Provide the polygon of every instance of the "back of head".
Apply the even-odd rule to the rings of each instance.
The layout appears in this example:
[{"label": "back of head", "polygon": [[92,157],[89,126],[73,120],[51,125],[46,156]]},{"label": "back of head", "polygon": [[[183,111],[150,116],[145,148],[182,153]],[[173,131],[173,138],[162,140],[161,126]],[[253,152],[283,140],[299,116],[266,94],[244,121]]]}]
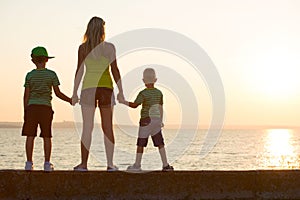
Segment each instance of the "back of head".
[{"label": "back of head", "polygon": [[104,25],[105,27],[105,22],[102,18],[96,17],[92,17],[87,26],[86,32],[85,32],[83,41],[87,46],[86,45],[87,49],[85,49],[89,52],[99,44],[104,41],[105,37],[105,32]]},{"label": "back of head", "polygon": [[31,52],[31,55],[33,63],[37,64],[39,63],[43,63],[49,61],[47,60],[55,57],[49,57],[46,48],[39,46],[34,48],[33,48]]},{"label": "back of head", "polygon": [[156,76],[155,70],[152,68],[146,68],[143,73],[143,80],[145,84],[154,83],[155,83],[157,79]]},{"label": "back of head", "polygon": [[35,65],[36,64],[44,63],[48,61],[48,58],[43,56],[32,56],[32,61]]}]

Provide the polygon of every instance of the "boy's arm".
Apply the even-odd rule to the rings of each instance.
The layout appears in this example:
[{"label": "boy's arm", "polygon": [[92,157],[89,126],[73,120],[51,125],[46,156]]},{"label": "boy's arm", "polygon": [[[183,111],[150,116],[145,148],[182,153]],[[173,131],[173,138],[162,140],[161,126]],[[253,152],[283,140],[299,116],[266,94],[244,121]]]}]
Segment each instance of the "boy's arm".
[{"label": "boy's arm", "polygon": [[119,101],[119,102],[132,108],[136,108],[140,105],[138,104],[133,102],[129,102],[125,100],[123,101]]},{"label": "boy's arm", "polygon": [[29,87],[25,87],[23,99],[23,104],[24,110],[24,112],[27,106],[28,106],[29,96],[30,92]]},{"label": "boy's arm", "polygon": [[161,126],[164,127],[163,118],[163,105],[159,105],[159,109],[162,123]]},{"label": "boy's arm", "polygon": [[159,108],[161,119],[163,119],[163,105],[159,105]]},{"label": "boy's arm", "polygon": [[63,100],[70,103],[72,106],[72,102],[71,98],[67,97],[65,94],[60,91],[59,86],[53,86],[54,91],[56,96],[62,100]]}]

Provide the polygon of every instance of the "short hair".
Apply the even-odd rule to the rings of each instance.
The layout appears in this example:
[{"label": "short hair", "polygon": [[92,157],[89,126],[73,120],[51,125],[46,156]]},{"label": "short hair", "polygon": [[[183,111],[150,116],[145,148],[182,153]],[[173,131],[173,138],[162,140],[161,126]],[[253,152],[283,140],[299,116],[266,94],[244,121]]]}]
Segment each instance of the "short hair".
[{"label": "short hair", "polygon": [[143,79],[146,84],[150,83],[154,83],[156,80],[156,74],[154,69],[152,68],[146,68],[143,73]]},{"label": "short hair", "polygon": [[32,62],[36,64],[36,63],[40,63],[47,62],[48,61],[48,57],[42,56],[37,56],[31,55],[32,59]]}]

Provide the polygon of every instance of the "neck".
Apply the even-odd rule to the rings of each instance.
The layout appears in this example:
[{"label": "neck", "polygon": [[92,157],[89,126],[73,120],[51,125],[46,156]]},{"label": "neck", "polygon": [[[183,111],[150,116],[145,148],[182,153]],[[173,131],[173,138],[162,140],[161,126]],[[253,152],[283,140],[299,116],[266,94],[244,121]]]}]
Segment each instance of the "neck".
[{"label": "neck", "polygon": [[36,66],[37,69],[44,69],[46,67],[46,63],[37,63]]},{"label": "neck", "polygon": [[154,83],[148,83],[150,84],[146,84],[144,85],[148,88],[154,88]]}]

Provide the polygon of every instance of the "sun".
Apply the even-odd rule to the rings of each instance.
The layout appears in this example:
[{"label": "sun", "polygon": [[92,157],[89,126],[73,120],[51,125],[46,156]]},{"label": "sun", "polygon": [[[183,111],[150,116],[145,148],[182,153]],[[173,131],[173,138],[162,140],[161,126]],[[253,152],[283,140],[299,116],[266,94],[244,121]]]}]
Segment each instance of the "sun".
[{"label": "sun", "polygon": [[300,72],[298,64],[299,61],[295,58],[287,51],[278,50],[274,50],[270,49],[269,52],[265,53],[257,58],[256,63],[254,63],[256,71],[255,79],[256,89],[265,95],[271,98],[289,98],[293,96],[298,92],[300,88],[299,75]]},{"label": "sun", "polygon": [[291,33],[287,32],[276,32],[272,35],[268,34],[263,34],[257,39],[247,43],[247,47],[238,54],[244,59],[243,74],[244,81],[246,81],[252,92],[260,97],[275,100],[285,100],[298,97],[300,93],[300,81],[299,77],[300,71],[300,65],[299,48],[298,46],[299,40],[291,36]]}]

